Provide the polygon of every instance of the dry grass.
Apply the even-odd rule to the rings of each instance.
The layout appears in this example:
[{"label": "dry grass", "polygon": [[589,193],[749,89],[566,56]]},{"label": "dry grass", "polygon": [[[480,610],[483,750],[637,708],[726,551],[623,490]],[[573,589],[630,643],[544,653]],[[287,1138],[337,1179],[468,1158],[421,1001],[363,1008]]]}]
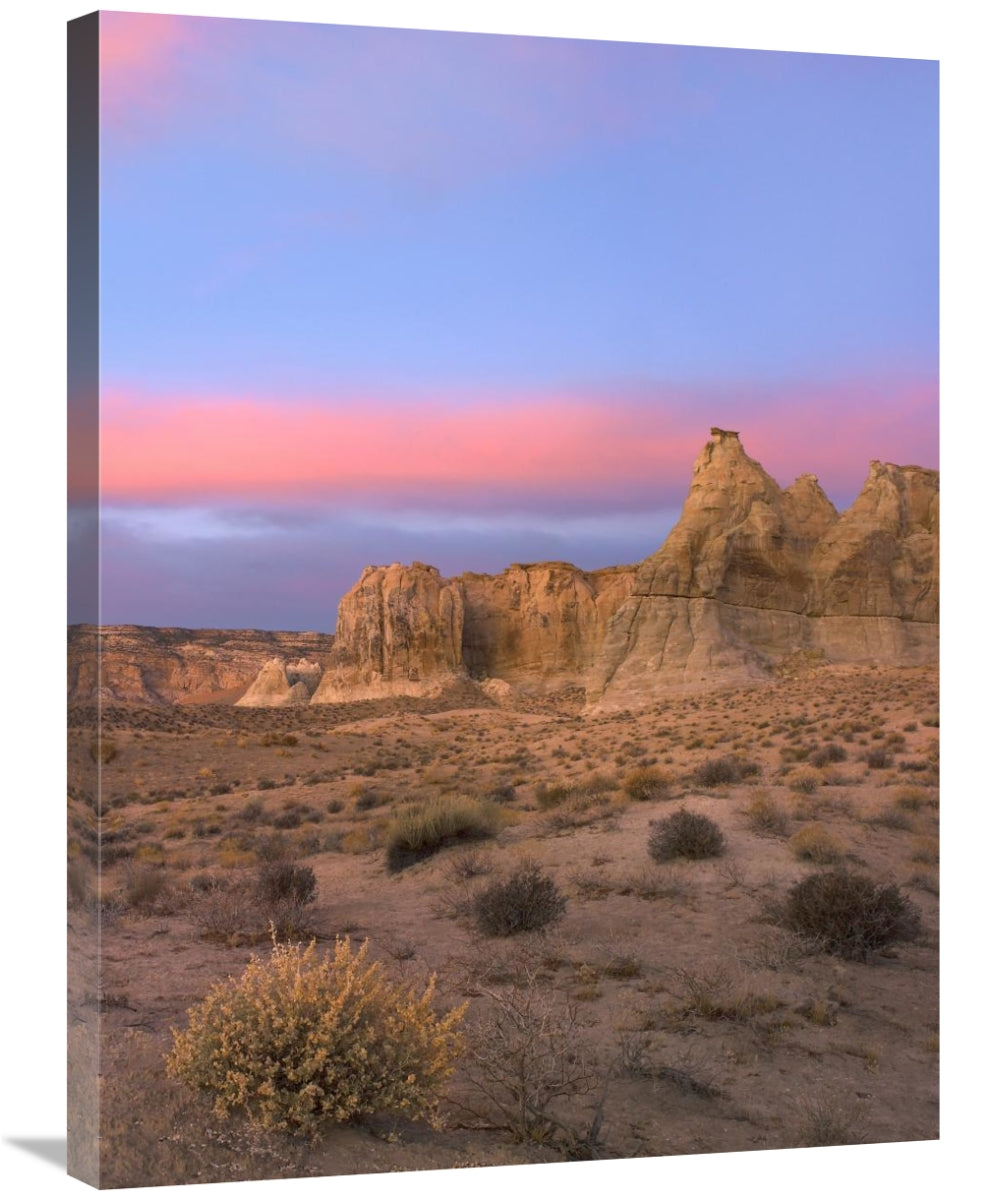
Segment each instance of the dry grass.
[{"label": "dry grass", "polygon": [[[815,1097],[872,1093],[871,1108],[854,1110],[858,1130],[877,1142],[936,1135],[937,987],[937,729],[921,720],[937,707],[934,674],[818,667],[815,676],[782,676],[772,687],[664,699],[641,711],[596,714],[552,697],[518,697],[518,708],[440,711],[441,701],[420,701],[284,712],[207,706],[168,710],[106,710],[118,756],[103,766],[105,986],[81,989],[84,1020],[99,1012],[107,1033],[102,1136],[115,1185],[368,1171],[370,1145],[380,1170],[608,1155],[616,1157],[784,1146],[824,1136],[804,1130],[780,1078],[814,1079]],[[312,868],[319,896],[299,916],[321,939],[349,929],[409,982],[435,970],[447,1005],[471,999],[473,1027],[491,1010],[487,991],[534,987],[575,1010],[584,1049],[612,1079],[594,1138],[600,1091],[561,1098],[543,1142],[513,1140],[487,1105],[478,1120],[455,1120],[443,1135],[395,1124],[336,1129],[324,1147],[296,1147],[236,1120],[219,1124],[200,1100],[163,1076],[168,1028],[215,979],[241,973],[252,946],[269,938],[252,880],[271,861],[273,831],[283,838],[283,861]],[[823,943],[774,924],[793,884],[819,868],[813,860],[796,860],[785,840],[800,822],[820,824],[873,880],[900,880],[921,912],[926,937],[846,963],[822,954]],[[502,818],[497,839],[448,843],[409,872],[385,871],[384,837],[389,821],[438,799],[455,803],[465,794],[493,802]],[[686,807],[715,821],[731,848],[731,857],[653,864],[646,849],[654,797],[636,801],[622,782],[639,771],[669,773]],[[475,895],[528,857],[567,892],[567,910],[556,925],[506,938],[484,938],[472,919]],[[88,922],[96,903],[86,868],[98,857],[90,781],[79,771],[73,785],[71,924]],[[723,758],[755,764],[758,773],[698,790],[696,772]],[[133,907],[124,898],[128,878],[144,871],[168,881],[159,898]],[[892,757],[891,767],[868,770],[862,756],[876,746]],[[916,1054],[894,1053],[891,1021],[904,1028]],[[551,807],[540,808],[538,781],[567,790]],[[807,795],[787,783],[813,770],[820,784]],[[92,774],[87,730],[73,752]],[[637,1052],[620,1038],[641,1037],[640,1070],[625,1069]],[[460,1074],[452,1081],[459,1100],[471,1084]]]}]

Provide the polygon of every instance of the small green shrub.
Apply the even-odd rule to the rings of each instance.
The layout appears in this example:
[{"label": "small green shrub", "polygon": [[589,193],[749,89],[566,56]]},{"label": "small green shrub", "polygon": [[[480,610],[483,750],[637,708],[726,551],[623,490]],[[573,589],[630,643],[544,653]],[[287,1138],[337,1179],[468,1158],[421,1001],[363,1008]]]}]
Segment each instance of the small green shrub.
[{"label": "small green shrub", "polygon": [[432,855],[447,845],[492,837],[501,826],[503,819],[501,811],[495,803],[463,797],[441,797],[423,804],[412,807],[398,815],[388,826],[385,835],[386,864],[389,871],[397,872]]},{"label": "small green shrub", "polygon": [[553,880],[538,865],[529,863],[522,866],[506,879],[494,882],[475,896],[473,903],[473,912],[480,931],[487,936],[510,936],[521,932],[541,929],[560,920],[566,910],[566,900]]},{"label": "small green shrub", "polygon": [[797,933],[815,940],[828,952],[847,958],[865,960],[892,942],[914,940],[920,931],[920,916],[918,910],[902,893],[898,886],[878,884],[866,876],[843,870],[819,871],[798,882],[789,891],[781,915],[783,924]]},{"label": "small green shrub", "polygon": [[622,780],[622,788],[630,798],[637,801],[659,800],[667,798],[673,785],[674,779],[671,773],[656,767],[643,767],[629,771]]},{"label": "small green shrub", "polygon": [[462,1046],[458,1029],[467,1005],[441,1017],[433,1008],[434,981],[421,993],[387,981],[379,964],[366,964],[366,943],[355,955],[348,940],[338,940],[333,958],[316,956],[315,946],[275,945],[268,960],[253,956],[241,977],[218,983],[201,1003],[190,1009],[188,1029],[173,1032],[173,1048],[166,1061],[169,1076],[213,1094],[215,1112],[222,1118],[237,1110],[261,1128],[317,1137],[326,1125],[382,1112],[435,1119],[440,1091]]},{"label": "small green shrub", "polygon": [[728,755],[719,758],[708,759],[694,771],[694,780],[700,787],[714,787],[741,782],[742,780],[760,774],[758,765],[737,755]]},{"label": "small green shrub", "polygon": [[694,860],[719,856],[725,851],[725,838],[717,824],[709,818],[682,808],[670,817],[658,822],[651,822],[651,830],[648,841],[648,852],[655,861],[664,862],[680,857]]}]

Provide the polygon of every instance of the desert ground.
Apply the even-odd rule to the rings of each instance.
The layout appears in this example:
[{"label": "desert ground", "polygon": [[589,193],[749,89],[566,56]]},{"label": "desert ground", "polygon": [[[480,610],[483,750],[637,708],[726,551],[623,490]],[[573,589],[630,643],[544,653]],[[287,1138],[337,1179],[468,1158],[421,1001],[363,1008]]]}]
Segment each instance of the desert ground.
[{"label": "desert ground", "polygon": [[[934,1139],[938,1137],[939,682],[934,668],[815,666],[757,686],[663,699],[642,710],[595,714],[577,692],[500,705],[477,695],[258,710],[221,705],[104,706],[102,746],[92,744],[93,706],[70,706],[69,828],[70,1044],[100,1018],[103,1187],[165,1184]],[[258,1130],[237,1115],[220,1120],[208,1096],[166,1076],[173,1033],[214,984],[270,952],[273,920],[277,935],[331,950],[339,936],[363,943],[392,979],[415,984],[435,975],[438,1008],[466,1004],[464,1048],[442,1100],[442,1128],[389,1116],[330,1126],[317,1142]],[[816,872],[842,867],[898,889],[918,914],[917,935],[860,957],[842,957],[786,926],[782,907],[792,885]],[[466,796],[482,801],[493,816],[490,835],[449,845],[403,869],[390,869],[385,848],[391,824],[417,803]],[[477,926],[475,896],[528,863],[553,880],[566,904],[558,921],[514,936],[485,936]],[[545,1088],[536,1099],[544,1120],[518,1120],[492,1067],[512,1061],[506,1017],[520,1040],[538,1029]],[[656,861],[647,848],[658,825],[682,808],[712,819],[724,835],[724,852],[705,859]],[[317,883],[313,900],[282,907],[259,898],[258,877],[273,862],[310,867]],[[102,929],[101,974],[84,953],[99,911]],[[97,823],[91,786],[94,759],[101,759],[103,812]],[[94,883],[99,835],[104,873],[99,891]]]}]

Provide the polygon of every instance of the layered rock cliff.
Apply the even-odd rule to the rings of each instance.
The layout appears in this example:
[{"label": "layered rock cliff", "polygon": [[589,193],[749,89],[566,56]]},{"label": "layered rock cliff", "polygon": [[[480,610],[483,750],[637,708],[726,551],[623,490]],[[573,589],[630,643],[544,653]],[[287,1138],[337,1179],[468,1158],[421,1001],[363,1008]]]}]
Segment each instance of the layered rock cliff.
[{"label": "layered rock cliff", "polygon": [[[112,702],[143,703],[235,702],[271,658],[304,658],[317,674],[333,647],[333,634],[273,632],[246,630],[189,630],[126,625],[97,627],[80,625],[68,629],[68,697],[70,702],[89,702],[99,698]],[[312,670],[299,672],[297,678],[310,682],[310,693],[317,683]],[[102,681],[97,680],[97,647],[99,642]]]},{"label": "layered rock cliff", "polygon": [[736,432],[712,429],[712,437],[696,461],[691,486],[681,517],[660,550],[641,565],[628,600],[616,614],[588,680],[588,703],[618,707],[643,702],[661,690],[699,688],[766,677],[796,652],[810,651],[830,662],[867,661],[906,665],[938,659],[938,472],[874,462],[860,496],[844,514],[838,514],[811,475],[782,490],[744,451]]},{"label": "layered rock cliff", "polygon": [[340,606],[337,640],[313,703],[437,691],[458,679],[495,680],[523,690],[584,686],[590,704],[612,707],[640,704],[661,693],[772,677],[780,665],[807,651],[820,660],[909,664],[936,661],[938,636],[938,472],[873,462],[861,495],[840,515],[811,474],[783,489],[744,451],[738,433],[715,428],[694,465],[692,483],[679,520],[660,549],[638,566],[584,573],[566,562],[516,565],[497,576],[468,574],[448,579],[424,564],[368,568]]},{"label": "layered rock cliff", "polygon": [[616,568],[586,573],[567,563],[552,562],[528,565],[516,564],[499,575],[466,574],[446,580],[435,567],[419,563],[366,568],[357,584],[343,597],[339,609],[336,645],[312,702],[325,703],[390,696],[435,694],[467,679],[482,681],[494,678],[536,689],[582,684],[611,618],[631,590],[634,568]]}]

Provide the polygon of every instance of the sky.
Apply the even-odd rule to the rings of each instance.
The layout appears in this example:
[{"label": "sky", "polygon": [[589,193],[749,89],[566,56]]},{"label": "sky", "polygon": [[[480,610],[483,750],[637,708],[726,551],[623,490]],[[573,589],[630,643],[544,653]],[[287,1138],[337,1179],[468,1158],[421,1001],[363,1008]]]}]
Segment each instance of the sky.
[{"label": "sky", "polygon": [[[811,470],[841,510],[857,495],[873,459],[938,467],[938,63],[930,61],[117,13],[101,14],[100,510],[102,618],[105,623],[333,630],[338,600],[368,563],[429,561],[446,573],[501,570],[511,562],[564,558],[586,569],[639,560],[656,550],[675,521],[711,424],[740,430],[745,447],[782,485]],[[80,546],[95,519],[81,503],[69,519]]]}]

